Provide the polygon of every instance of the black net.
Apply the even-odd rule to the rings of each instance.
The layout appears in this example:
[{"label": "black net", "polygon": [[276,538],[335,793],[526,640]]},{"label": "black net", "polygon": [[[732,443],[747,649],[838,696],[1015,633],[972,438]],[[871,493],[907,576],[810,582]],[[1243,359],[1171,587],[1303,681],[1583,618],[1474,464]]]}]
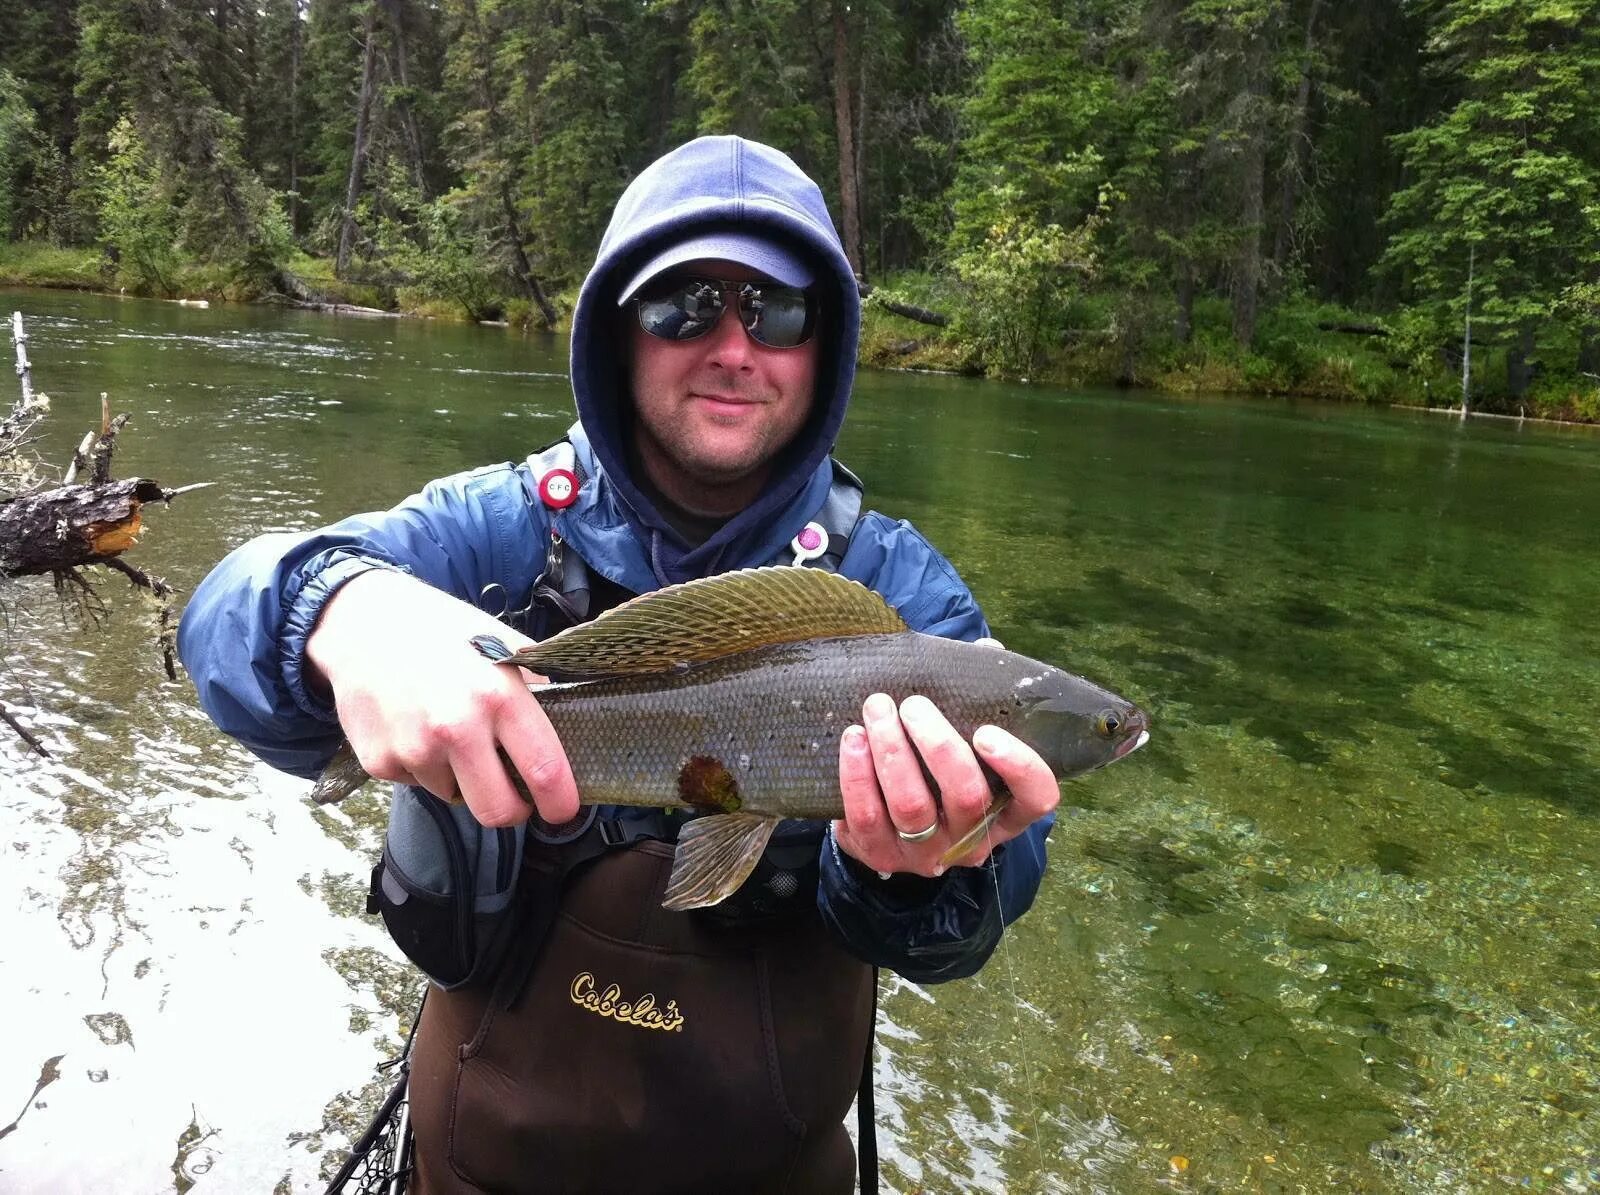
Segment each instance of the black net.
[{"label": "black net", "polygon": [[325,1195],[403,1195],[409,1185],[412,1157],[407,1080],[411,1050],[423,1007],[419,1003],[401,1056],[379,1065],[379,1071],[393,1071],[395,1081],[369,1126],[355,1145],[328,1187]]},{"label": "black net", "polygon": [[327,1195],[399,1195],[406,1190],[411,1164],[405,1067],[402,1059],[399,1078],[386,1097],[372,1123],[352,1149],[344,1164],[327,1189]]}]

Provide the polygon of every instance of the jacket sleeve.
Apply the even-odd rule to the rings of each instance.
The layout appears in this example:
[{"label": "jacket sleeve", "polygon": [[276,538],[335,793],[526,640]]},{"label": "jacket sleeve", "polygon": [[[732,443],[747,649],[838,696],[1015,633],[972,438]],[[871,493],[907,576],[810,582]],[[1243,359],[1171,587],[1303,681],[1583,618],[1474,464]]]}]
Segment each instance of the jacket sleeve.
[{"label": "jacket sleeve", "polygon": [[516,544],[542,542],[526,528],[528,512],[516,474],[506,465],[441,480],[387,512],[358,515],[311,533],[263,535],[237,548],[216,566],[197,589],[180,620],[177,650],[196,686],[201,705],[219,727],[272,766],[301,777],[315,778],[343,739],[332,704],[307,686],[304,665],[306,642],[324,606],[344,583],[378,567],[403,571],[475,605],[482,587],[500,577],[518,577],[529,565],[510,559]]},{"label": "jacket sleeve", "polygon": [[[1052,813],[994,852],[983,868],[955,868],[937,879],[900,875],[884,880],[839,850],[830,831],[821,848],[818,911],[851,953],[871,964],[893,970],[913,981],[931,984],[976,974],[994,951],[1004,928],[1030,908],[1043,876],[1046,839],[1055,821]],[[880,592],[916,631],[969,641],[987,635],[989,629],[974,599],[951,565],[908,523],[894,523],[872,511],[859,524],[840,571]]]}]

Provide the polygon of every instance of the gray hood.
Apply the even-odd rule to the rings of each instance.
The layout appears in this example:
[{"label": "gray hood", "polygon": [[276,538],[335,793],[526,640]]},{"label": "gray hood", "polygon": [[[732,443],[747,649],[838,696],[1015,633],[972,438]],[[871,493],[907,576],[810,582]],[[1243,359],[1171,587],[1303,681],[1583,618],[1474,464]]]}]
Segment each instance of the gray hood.
[{"label": "gray hood", "polygon": [[[815,486],[842,423],[854,378],[860,322],[860,293],[819,189],[787,156],[764,145],[733,136],[701,137],[662,157],[639,175],[621,196],[581,293],[572,319],[571,376],[578,412],[596,459],[617,491],[630,523],[647,544],[658,580],[663,584],[713,572],[748,555],[774,518],[793,517],[792,508]],[[631,476],[626,440],[632,400],[625,394],[624,354],[618,342],[618,298],[635,271],[663,248],[700,232],[744,229],[780,241],[810,264],[826,310],[818,361],[817,392],[810,418],[781,458],[761,495],[702,545],[691,550],[678,537]]]}]

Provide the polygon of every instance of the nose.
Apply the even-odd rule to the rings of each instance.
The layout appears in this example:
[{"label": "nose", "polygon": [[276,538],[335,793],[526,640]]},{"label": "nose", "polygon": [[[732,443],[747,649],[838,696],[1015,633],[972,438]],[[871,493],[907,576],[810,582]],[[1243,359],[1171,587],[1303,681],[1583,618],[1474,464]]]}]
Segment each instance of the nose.
[{"label": "nose", "polygon": [[754,366],[752,341],[742,322],[741,316],[733,296],[724,296],[730,302],[715,327],[707,336],[708,362],[714,367],[739,372],[749,372]]}]

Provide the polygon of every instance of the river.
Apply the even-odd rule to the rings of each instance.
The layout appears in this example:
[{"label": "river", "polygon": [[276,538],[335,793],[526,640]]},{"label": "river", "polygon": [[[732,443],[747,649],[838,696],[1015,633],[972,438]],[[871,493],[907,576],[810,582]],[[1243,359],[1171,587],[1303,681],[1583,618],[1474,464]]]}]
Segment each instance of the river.
[{"label": "river", "polygon": [[[916,522],[966,576],[1006,645],[1082,672],[1146,706],[1155,728],[1145,751],[1066,787],[1041,897],[977,979],[928,989],[886,977],[879,1020],[878,1119],[886,1190],[1033,1192],[1600,1189],[1600,618],[1600,437],[1597,432],[1315,404],[1062,391],[940,377],[864,373],[838,452],[867,481],[870,504]],[[398,1049],[419,985],[361,903],[381,824],[380,796],[328,811],[212,729],[186,681],[164,677],[150,608],[107,573],[99,624],[64,615],[47,582],[7,585],[0,694],[53,752],[41,761],[0,727],[0,993],[0,1191],[313,1191],[330,1171],[379,1092],[373,1067]],[[118,443],[116,475],[217,484],[147,512],[145,538],[127,559],[188,593],[225,550],[260,531],[304,528],[396,501],[427,478],[529,452],[559,436],[571,418],[563,344],[499,329],[0,290],[0,314],[25,311],[36,384],[54,403],[37,450],[58,466],[98,414],[100,392],[133,418]]]}]

